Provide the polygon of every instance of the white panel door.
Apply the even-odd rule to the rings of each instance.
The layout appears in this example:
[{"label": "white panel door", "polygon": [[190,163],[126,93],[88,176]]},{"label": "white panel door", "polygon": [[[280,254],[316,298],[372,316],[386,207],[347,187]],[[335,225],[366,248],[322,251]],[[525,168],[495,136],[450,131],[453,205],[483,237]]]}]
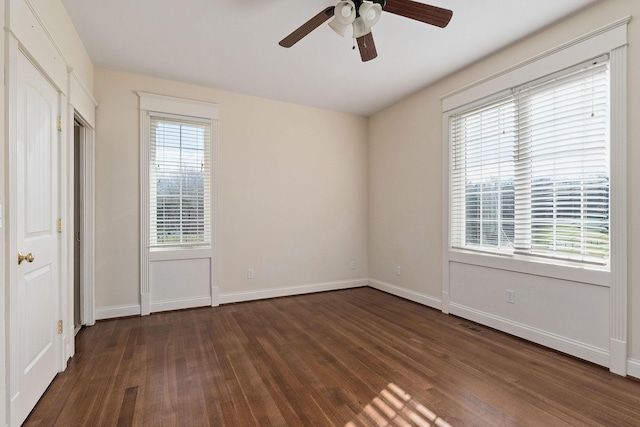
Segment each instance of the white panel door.
[{"label": "white panel door", "polygon": [[[11,425],[18,425],[22,423],[58,372],[60,354],[57,327],[60,312],[59,255],[59,234],[57,230],[59,180],[58,175],[58,155],[59,135],[57,129],[57,120],[59,108],[59,94],[23,54],[19,52],[17,64],[17,190],[16,203],[17,249],[26,257],[17,267],[17,280],[12,284],[11,315]],[[19,254],[12,254],[17,264]]]}]

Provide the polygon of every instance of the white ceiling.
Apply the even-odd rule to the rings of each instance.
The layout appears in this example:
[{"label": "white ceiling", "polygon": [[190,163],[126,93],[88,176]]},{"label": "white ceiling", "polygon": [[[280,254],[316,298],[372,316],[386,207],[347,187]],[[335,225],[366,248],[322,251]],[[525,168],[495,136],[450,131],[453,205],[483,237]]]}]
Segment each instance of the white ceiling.
[{"label": "white ceiling", "polygon": [[421,89],[449,74],[599,0],[419,0],[425,3],[454,10],[453,17],[448,27],[442,29],[385,12],[373,29],[378,58],[362,64],[357,47],[354,51],[350,34],[341,39],[325,23],[290,49],[281,48],[277,42],[326,7],[335,4],[337,0],[119,0],[100,1],[82,0],[62,0],[95,66],[139,73],[283,101],[368,116]]}]

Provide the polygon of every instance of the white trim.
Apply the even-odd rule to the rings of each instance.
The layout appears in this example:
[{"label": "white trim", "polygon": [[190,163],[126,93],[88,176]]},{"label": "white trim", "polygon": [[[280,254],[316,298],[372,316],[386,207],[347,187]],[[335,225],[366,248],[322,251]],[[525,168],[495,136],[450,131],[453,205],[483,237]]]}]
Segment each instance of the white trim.
[{"label": "white trim", "polygon": [[640,379],[640,359],[628,359],[627,364],[627,371],[628,375],[634,377],[638,379]]},{"label": "white trim", "polygon": [[390,294],[399,297],[424,305],[436,309],[441,310],[443,305],[442,301],[428,295],[420,293],[393,285],[385,282],[373,279],[368,279],[368,286],[370,287]]},{"label": "white trim", "polygon": [[627,301],[628,293],[627,274],[628,241],[627,232],[628,228],[627,217],[627,123],[628,119],[627,102],[627,45],[612,50],[610,56],[611,90],[611,120],[610,127],[611,131],[610,176],[610,201],[611,269],[612,281],[610,291],[610,310],[609,315],[610,323],[611,355],[610,368],[611,372],[625,376],[627,369],[627,352],[628,330]]},{"label": "white trim", "polygon": [[603,349],[568,338],[542,330],[495,315],[477,310],[451,301],[450,306],[450,313],[510,334],[547,347],[551,348],[605,367],[609,365],[609,352],[605,349]]},{"label": "white trim", "polygon": [[[66,74],[72,73],[78,84],[90,99],[97,105],[93,96],[86,83],[73,70],[73,66],[41,15],[34,0],[25,0],[8,2],[11,12],[5,17],[9,20],[8,24],[10,33],[16,37],[29,53],[35,57],[36,61],[46,69],[50,75],[48,77],[60,92],[67,95],[72,88],[67,79]],[[95,127],[95,121],[91,121],[91,126]]]},{"label": "white trim", "polygon": [[6,197],[5,201],[6,209],[5,228],[8,239],[7,269],[8,277],[7,286],[9,290],[6,318],[7,353],[6,390],[8,420],[12,420],[11,403],[19,389],[17,370],[14,366],[18,356],[17,338],[12,336],[12,332],[15,328],[12,324],[16,317],[14,312],[17,307],[17,298],[12,291],[12,284],[17,283],[17,266],[15,262],[8,262],[12,258],[11,254],[18,254],[17,239],[17,188],[17,137],[17,81],[18,41],[12,33],[5,32],[6,59],[5,66],[5,77],[6,85],[5,90],[6,120],[5,124],[6,150],[7,156],[4,163],[9,166],[6,173]]},{"label": "white trim", "polygon": [[[4,221],[6,209],[6,179],[7,175],[6,168],[6,160],[8,139],[5,125],[5,121],[7,117],[6,102],[0,108],[0,128],[2,131],[2,137],[4,142],[3,147],[0,151],[0,164],[3,165],[3,170],[0,174],[0,257],[0,289],[0,331],[5,331],[0,337],[0,378],[4,379],[0,387],[0,425],[5,425],[9,421],[7,384],[8,380],[7,361],[10,355],[9,344],[7,340],[7,332],[9,327],[8,318],[7,318],[9,311],[7,290],[9,286],[8,277],[8,260],[7,251],[8,241]],[[0,41],[3,44],[0,47],[2,58],[6,59],[5,52],[6,42],[6,32],[3,32]],[[6,61],[4,66],[0,72],[0,76],[2,76],[2,81],[6,81]],[[0,21],[5,23],[5,11],[4,8],[0,11]],[[3,96],[3,102],[8,90],[8,89],[5,84]]]},{"label": "white trim", "polygon": [[74,70],[70,72],[69,87],[69,102],[73,105],[76,112],[81,116],[88,127],[95,128],[95,110],[98,105],[96,100],[87,88],[87,87]]},{"label": "white trim", "polygon": [[217,104],[206,102],[149,93],[143,92],[137,92],[140,98],[140,110],[152,111],[161,113],[165,113],[202,118],[210,120],[219,120],[219,108]]},{"label": "white trim", "polygon": [[58,133],[59,139],[59,217],[61,221],[62,231],[60,235],[60,314],[58,318],[63,321],[63,331],[61,335],[60,355],[58,371],[62,372],[66,369],[67,361],[72,355],[67,350],[73,340],[73,244],[73,222],[74,218],[73,205],[73,144],[68,144],[73,137],[73,132],[69,133],[69,124],[73,124],[73,114],[69,114],[70,107],[67,96],[60,94],[59,107],[59,115],[61,123],[61,129]]},{"label": "white trim", "polygon": [[280,297],[306,294],[311,293],[347,289],[368,286],[367,279],[355,279],[349,280],[328,282],[299,285],[287,287],[269,289],[265,290],[223,294],[219,295],[219,304],[223,304],[241,302]]},{"label": "white trim", "polygon": [[41,28],[55,49],[57,54],[63,61],[69,67],[70,62],[60,47],[56,40],[38,11],[37,7],[33,4],[33,0],[24,0],[24,2],[28,7],[30,11],[35,18],[38,24]]},{"label": "white trim", "polygon": [[215,272],[213,270],[213,265],[216,265],[216,263],[212,263],[212,272],[211,270],[212,278],[212,282],[216,282],[216,285],[212,285],[211,292],[211,305],[212,307],[216,307],[220,305],[219,300],[219,288],[217,285],[217,276]]},{"label": "white trim", "polygon": [[[612,337],[609,340],[609,345],[610,361],[608,366],[610,371],[615,374],[623,376],[627,376],[627,339],[619,340]],[[616,317],[616,313],[611,312],[610,316],[612,319]],[[611,301],[614,298],[610,298]],[[611,328],[613,331],[613,326]]]},{"label": "white trim", "polygon": [[528,59],[442,96],[443,110],[445,112],[474,101],[491,95],[504,89],[520,85],[549,74],[563,69],[610,51],[627,43],[627,25],[632,18],[628,16]]},{"label": "white trim", "polygon": [[219,234],[218,229],[218,184],[219,180],[218,175],[218,158],[219,136],[219,127],[218,114],[216,114],[216,119],[211,122],[211,145],[210,150],[211,160],[210,177],[211,181],[210,185],[211,189],[211,213],[210,217],[211,223],[211,251],[210,274],[211,298],[211,306],[217,306],[220,304],[219,299],[219,280],[218,276],[219,268],[218,262],[219,258],[218,249],[218,238]]},{"label": "white trim", "polygon": [[150,119],[147,111],[140,108],[140,209],[140,303],[141,315],[150,315],[149,276],[149,257],[150,253],[149,244],[149,157],[149,149],[148,144],[149,138]]},{"label": "white trim", "polygon": [[[219,291],[217,287],[214,290],[215,294],[211,298],[207,297],[197,298],[186,300],[176,300],[155,302],[150,304],[153,308],[153,311],[173,310],[193,307],[205,305],[210,305],[217,300],[221,304],[226,304],[264,299],[306,294],[311,293],[347,289],[368,286],[367,279],[350,280],[319,283],[272,289],[261,291],[254,291],[217,295]],[[96,311],[96,320],[102,320],[120,317],[141,315],[141,305],[123,305],[121,306],[113,306],[98,308]],[[198,305],[187,306],[189,302],[198,303]]]},{"label": "white trim", "polygon": [[177,310],[200,307],[207,306],[211,306],[211,302],[212,300],[211,296],[204,296],[200,297],[185,299],[175,300],[155,301],[151,303],[151,312],[155,313],[156,312],[166,311]]},{"label": "white trim", "polygon": [[103,320],[121,317],[136,316],[141,315],[141,310],[140,305],[123,305],[121,306],[112,306],[100,308],[96,309],[95,314],[95,320]]},{"label": "white trim", "polygon": [[207,259],[211,258],[211,250],[208,248],[163,248],[161,249],[152,249],[149,253],[149,262],[154,262],[176,260],[199,259]]},{"label": "white trim", "polygon": [[[162,260],[205,258],[210,258],[210,297],[205,305],[214,306],[219,305],[218,298],[217,219],[217,170],[219,105],[212,103],[142,92],[136,92],[139,96],[140,124],[140,290],[141,315],[147,315],[154,311],[152,307],[164,307],[163,303],[151,303],[149,266],[152,261]],[[204,119],[211,125],[210,152],[211,187],[210,201],[211,238],[211,246],[207,248],[199,248],[153,249],[149,248],[150,228],[149,196],[150,188],[149,182],[150,130],[150,115],[153,112],[200,118]],[[200,297],[195,300],[203,301]]]},{"label": "white trim", "polygon": [[503,256],[487,253],[482,253],[446,248],[449,253],[448,262],[455,262],[527,274],[588,284],[598,286],[609,287],[611,282],[611,273],[599,269],[595,266],[572,263],[561,264],[559,260],[553,260],[553,265],[549,259],[514,255]]},{"label": "white trim", "polygon": [[442,129],[444,144],[442,152],[442,204],[441,208],[442,212],[442,228],[445,232],[442,235],[441,247],[442,253],[442,277],[441,308],[444,314],[449,314],[450,292],[450,270],[449,249],[451,246],[451,238],[449,230],[449,218],[450,196],[451,180],[449,160],[450,154],[449,134],[450,122],[448,115],[443,114]]},{"label": "white trim", "polygon": [[9,33],[18,40],[21,49],[30,60],[43,70],[47,70],[44,74],[58,91],[67,94],[68,84],[68,69],[69,65],[61,51],[60,47],[52,37],[50,32],[43,26],[43,22],[36,9],[28,0],[13,0],[4,2],[8,7],[7,21]]},{"label": "white trim", "polygon": [[[94,107],[98,107],[99,103],[94,96],[91,91],[80,77],[75,71],[76,70],[71,70],[72,77],[79,86],[82,91],[83,95],[87,97],[90,100]],[[95,127],[95,123],[92,123],[89,119],[85,117],[85,119],[91,127]]]},{"label": "white trim", "polygon": [[63,316],[65,329],[69,332],[65,338],[65,350],[64,354],[65,360],[72,357],[75,353],[74,296],[75,291],[74,286],[75,273],[74,268],[75,259],[74,254],[74,232],[75,214],[74,203],[75,199],[74,184],[75,177],[74,164],[74,109],[70,102],[67,98],[67,104],[63,106],[66,111],[66,119],[62,121],[63,132],[63,138],[66,142],[60,147],[63,151],[63,157],[66,156],[67,162],[65,166],[66,174],[62,175],[66,178],[66,215],[64,215],[63,235],[66,242],[65,247],[67,252],[66,261],[66,266],[68,273],[67,279],[64,283],[67,290],[67,314]]},{"label": "white trim", "polygon": [[92,326],[95,322],[95,206],[95,130],[86,126],[81,129],[83,133],[80,148],[81,174],[80,191],[82,195],[81,218],[82,229],[81,234],[81,288],[82,308],[81,319],[83,325]]}]

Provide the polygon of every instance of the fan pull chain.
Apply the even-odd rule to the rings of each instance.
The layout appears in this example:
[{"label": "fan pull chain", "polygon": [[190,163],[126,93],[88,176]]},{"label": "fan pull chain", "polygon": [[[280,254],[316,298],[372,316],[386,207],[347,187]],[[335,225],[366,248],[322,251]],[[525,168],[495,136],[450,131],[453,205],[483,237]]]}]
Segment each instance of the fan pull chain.
[{"label": "fan pull chain", "polygon": [[352,50],[355,50],[355,38],[353,38],[352,41],[353,41]]}]

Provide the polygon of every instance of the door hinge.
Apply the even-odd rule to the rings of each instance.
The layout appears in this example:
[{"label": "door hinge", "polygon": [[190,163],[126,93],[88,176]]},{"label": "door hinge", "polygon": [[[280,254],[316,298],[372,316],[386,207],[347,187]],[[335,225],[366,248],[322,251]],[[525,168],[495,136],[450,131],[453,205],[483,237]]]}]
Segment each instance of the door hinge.
[{"label": "door hinge", "polygon": [[62,223],[62,219],[60,217],[57,221],[57,229],[58,233],[62,233],[63,229]]},{"label": "door hinge", "polygon": [[61,116],[58,116],[57,119],[57,129],[58,131],[62,131],[62,120]]},{"label": "door hinge", "polygon": [[63,320],[59,320],[58,323],[58,334],[62,334],[63,332]]}]

